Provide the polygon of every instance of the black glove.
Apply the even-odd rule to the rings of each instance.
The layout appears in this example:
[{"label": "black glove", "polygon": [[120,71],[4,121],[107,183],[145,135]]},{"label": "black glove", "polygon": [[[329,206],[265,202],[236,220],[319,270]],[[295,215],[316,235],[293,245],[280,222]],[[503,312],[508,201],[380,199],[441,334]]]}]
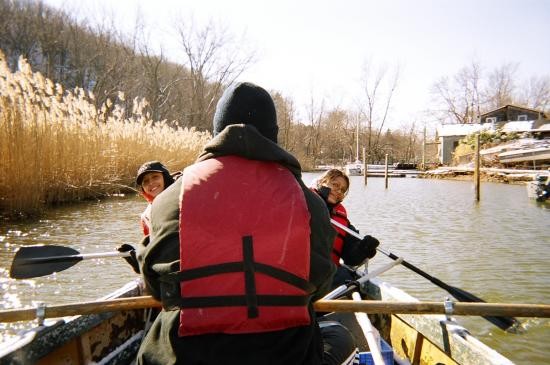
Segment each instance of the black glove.
[{"label": "black glove", "polygon": [[373,258],[376,254],[376,249],[379,245],[379,241],[375,238],[369,235],[366,235],[359,243],[359,245],[360,249],[364,252],[367,258]]},{"label": "black glove", "polygon": [[124,259],[127,263],[131,265],[134,271],[138,274],[140,273],[139,265],[136,257],[135,248],[131,245],[127,244],[123,244],[117,248],[117,251],[122,252],[130,252],[130,256],[124,257]]},{"label": "black glove", "polygon": [[322,199],[326,202],[331,191],[331,188],[325,186],[321,186],[318,190],[318,194],[322,197]]}]

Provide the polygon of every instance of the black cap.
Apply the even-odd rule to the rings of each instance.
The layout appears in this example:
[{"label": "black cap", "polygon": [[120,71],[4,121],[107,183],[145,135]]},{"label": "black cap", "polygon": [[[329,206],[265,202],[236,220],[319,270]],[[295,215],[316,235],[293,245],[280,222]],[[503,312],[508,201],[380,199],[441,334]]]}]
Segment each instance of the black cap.
[{"label": "black cap", "polygon": [[234,124],[246,124],[254,126],[263,136],[277,143],[277,136],[278,130],[275,106],[270,94],[264,89],[252,83],[245,82],[238,83],[227,88],[218,102],[213,122],[213,132],[214,136],[220,133],[226,126]]},{"label": "black cap", "polygon": [[[142,181],[145,175],[146,174],[152,172],[159,172],[163,174],[166,180],[166,176],[170,176],[169,170],[160,162],[158,161],[151,161],[144,163],[138,170],[136,180],[136,185],[141,186]],[[165,182],[166,185],[166,181]]]}]

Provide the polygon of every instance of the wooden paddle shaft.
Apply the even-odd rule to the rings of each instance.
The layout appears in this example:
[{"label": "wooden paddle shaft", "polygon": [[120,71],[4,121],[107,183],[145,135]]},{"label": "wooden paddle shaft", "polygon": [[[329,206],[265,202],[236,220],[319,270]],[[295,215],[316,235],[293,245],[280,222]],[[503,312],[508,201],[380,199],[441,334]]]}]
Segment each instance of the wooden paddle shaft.
[{"label": "wooden paddle shaft", "polygon": [[[366,300],[360,302],[347,300],[336,300],[324,301],[315,302],[314,308],[318,311],[325,312],[361,312],[374,313],[397,314],[446,314],[445,306],[445,302],[397,302]],[[453,310],[448,314],[453,315],[484,316],[509,316],[550,318],[550,305],[542,304],[489,303],[452,302]]]},{"label": "wooden paddle shaft", "polygon": [[[369,300],[360,301],[344,300],[320,300],[313,304],[316,311],[325,312],[359,312],[393,314],[445,314],[445,302],[396,302]],[[47,306],[44,309],[44,318],[55,318],[69,316],[91,314],[105,312],[156,307],[161,307],[161,303],[150,296],[141,296],[106,300]],[[550,318],[550,305],[544,304],[481,303],[474,303],[452,302],[453,308],[451,315],[489,316],[509,316]],[[13,322],[37,319],[38,308],[29,308],[27,309],[13,309],[0,311],[0,322]]]}]

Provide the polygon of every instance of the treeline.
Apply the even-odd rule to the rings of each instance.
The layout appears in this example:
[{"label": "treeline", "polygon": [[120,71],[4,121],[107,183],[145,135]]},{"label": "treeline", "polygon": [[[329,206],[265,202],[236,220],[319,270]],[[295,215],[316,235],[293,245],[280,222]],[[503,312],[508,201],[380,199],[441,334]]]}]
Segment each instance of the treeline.
[{"label": "treeline", "polygon": [[[163,57],[150,54],[148,49],[142,47],[113,28],[105,26],[93,26],[82,22],[78,22],[66,13],[49,7],[38,1],[22,1],[0,0],[0,49],[5,53],[9,67],[15,72],[19,57],[25,58],[35,72],[39,72],[45,77],[70,89],[77,87],[93,92],[95,106],[99,108],[105,105],[107,100],[111,101],[110,105],[123,103],[129,111],[134,98],[144,98],[149,101],[145,111],[155,120],[177,121],[180,127],[205,127],[212,113],[202,112],[194,100],[198,97],[193,94],[193,78],[185,67],[168,61]],[[215,86],[206,83],[204,94],[212,93]],[[119,92],[123,92],[126,97],[123,101],[118,98]]]},{"label": "treeline", "polygon": [[523,80],[517,77],[519,64],[505,63],[492,70],[485,70],[479,62],[472,62],[469,66],[462,67],[455,75],[442,77],[435,81],[431,90],[434,97],[434,102],[432,114],[439,120],[449,123],[465,124],[472,123],[479,123],[479,116],[492,110],[511,104],[534,109],[546,113],[550,113],[550,75],[533,75]]},{"label": "treeline", "polygon": [[[193,127],[200,131],[210,131],[215,106],[224,88],[239,77],[255,58],[254,51],[246,49],[242,40],[236,40],[230,33],[213,23],[200,26],[183,19],[175,29],[183,56],[180,63],[170,62],[162,53],[154,52],[143,39],[144,28],[131,35],[123,34],[114,27],[77,20],[69,13],[48,7],[41,2],[21,0],[16,1],[0,0],[0,49],[5,53],[10,69],[16,70],[19,57],[27,59],[33,70],[69,89],[77,87],[93,93],[95,107],[109,114],[114,105],[122,105],[127,112],[131,111],[134,99],[145,99],[144,113],[154,121],[165,120],[168,125],[183,127]],[[390,161],[416,161],[420,159],[421,143],[420,134],[414,125],[406,130],[388,130],[364,120],[369,115],[363,111],[325,110],[322,105],[309,107],[307,120],[297,120],[295,103],[278,91],[270,90],[276,102],[280,129],[279,140],[282,146],[297,156],[305,168],[311,168],[318,164],[342,164],[357,157],[357,125],[359,125],[360,156],[362,146],[366,146],[369,163],[382,162],[386,153],[390,154]],[[119,96],[120,91],[126,96],[123,100]]]}]

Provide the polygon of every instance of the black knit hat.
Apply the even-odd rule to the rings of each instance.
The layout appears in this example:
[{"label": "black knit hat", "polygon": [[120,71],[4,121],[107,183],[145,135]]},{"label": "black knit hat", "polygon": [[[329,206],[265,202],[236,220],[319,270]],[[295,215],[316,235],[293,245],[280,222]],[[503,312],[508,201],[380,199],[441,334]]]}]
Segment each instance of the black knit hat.
[{"label": "black knit hat", "polygon": [[234,124],[246,124],[254,126],[263,136],[277,143],[277,136],[278,130],[275,106],[271,97],[266,90],[252,83],[245,82],[238,83],[227,88],[221,98],[218,102],[213,122],[213,132],[214,136],[220,133],[226,126]]},{"label": "black knit hat", "polygon": [[137,173],[136,182],[137,186],[141,186],[144,177],[147,173],[154,172],[158,172],[162,173],[164,178],[165,188],[171,184],[174,180],[170,174],[168,169],[159,161],[150,161],[145,163],[139,168]]}]

